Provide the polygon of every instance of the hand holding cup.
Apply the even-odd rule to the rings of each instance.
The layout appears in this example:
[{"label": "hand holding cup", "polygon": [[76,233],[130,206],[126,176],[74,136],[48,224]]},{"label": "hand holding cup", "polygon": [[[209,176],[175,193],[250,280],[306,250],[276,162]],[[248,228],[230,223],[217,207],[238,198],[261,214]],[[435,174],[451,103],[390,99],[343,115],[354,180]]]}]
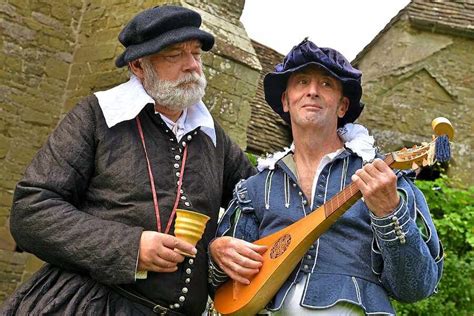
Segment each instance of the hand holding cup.
[{"label": "hand holding cup", "polygon": [[[206,215],[193,211],[189,210],[177,209],[176,212],[175,230],[174,231],[176,237],[181,240],[185,241],[194,246],[196,246],[197,242],[201,239],[203,234],[205,230],[206,224],[210,218]],[[175,248],[175,251],[183,255],[190,257],[195,257],[195,254],[184,251],[181,249]]]}]

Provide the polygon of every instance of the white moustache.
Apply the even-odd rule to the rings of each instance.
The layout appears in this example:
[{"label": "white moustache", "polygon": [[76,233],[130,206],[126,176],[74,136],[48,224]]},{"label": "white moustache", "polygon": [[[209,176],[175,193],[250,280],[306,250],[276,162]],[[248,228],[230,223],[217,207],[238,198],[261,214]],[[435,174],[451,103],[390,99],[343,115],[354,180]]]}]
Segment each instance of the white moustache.
[{"label": "white moustache", "polygon": [[182,84],[187,84],[192,83],[199,84],[202,80],[202,76],[201,76],[196,72],[191,72],[193,73],[188,73],[184,75],[180,78],[175,81],[174,82],[175,86],[178,86]]}]

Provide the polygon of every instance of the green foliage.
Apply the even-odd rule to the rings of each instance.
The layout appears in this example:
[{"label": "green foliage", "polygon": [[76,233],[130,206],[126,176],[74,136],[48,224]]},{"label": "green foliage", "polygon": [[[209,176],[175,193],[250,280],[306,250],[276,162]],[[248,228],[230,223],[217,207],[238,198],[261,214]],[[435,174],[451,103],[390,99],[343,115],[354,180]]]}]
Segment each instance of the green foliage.
[{"label": "green foliage", "polygon": [[474,315],[474,186],[463,188],[444,177],[442,177],[432,182],[428,181],[417,181],[417,185],[424,193],[428,203],[439,235],[445,251],[444,268],[443,275],[438,288],[438,293],[425,300],[412,304],[405,304],[393,301],[398,315]]},{"label": "green foliage", "polygon": [[246,153],[247,157],[252,165],[256,167],[257,165],[257,161],[258,157],[255,155],[251,153],[247,152]]}]

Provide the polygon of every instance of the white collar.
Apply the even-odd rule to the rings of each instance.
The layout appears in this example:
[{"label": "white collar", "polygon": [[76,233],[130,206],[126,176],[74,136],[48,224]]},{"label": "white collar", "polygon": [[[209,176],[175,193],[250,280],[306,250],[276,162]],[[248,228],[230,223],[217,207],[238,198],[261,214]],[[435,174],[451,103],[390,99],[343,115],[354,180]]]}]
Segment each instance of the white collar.
[{"label": "white collar", "polygon": [[362,158],[364,162],[368,162],[374,159],[376,155],[376,151],[374,145],[374,140],[373,136],[370,136],[367,129],[363,126],[359,124],[347,123],[337,131],[339,136],[343,141],[345,147],[350,149],[357,155]]},{"label": "white collar", "polygon": [[[94,93],[97,98],[105,119],[107,126],[110,128],[121,122],[135,118],[145,106],[149,103],[155,104],[155,102],[145,91],[140,81],[136,76],[132,75],[130,80],[106,91],[100,91]],[[196,104],[188,108],[185,120],[186,130],[190,131],[200,126],[202,131],[210,137],[216,147],[216,135],[214,121],[209,111],[203,102],[201,101]]]},{"label": "white collar", "polygon": [[[337,130],[339,136],[343,141],[345,147],[350,149],[357,155],[362,158],[365,163],[375,158],[374,138],[369,135],[368,131],[363,125],[349,123]],[[290,152],[294,152],[294,143],[292,143],[290,147],[283,150],[285,151],[277,152],[264,158],[258,158],[258,164],[257,168],[259,172],[266,169],[274,170],[276,163]],[[334,159],[336,155],[329,155]],[[338,155],[341,152],[337,152]]]}]

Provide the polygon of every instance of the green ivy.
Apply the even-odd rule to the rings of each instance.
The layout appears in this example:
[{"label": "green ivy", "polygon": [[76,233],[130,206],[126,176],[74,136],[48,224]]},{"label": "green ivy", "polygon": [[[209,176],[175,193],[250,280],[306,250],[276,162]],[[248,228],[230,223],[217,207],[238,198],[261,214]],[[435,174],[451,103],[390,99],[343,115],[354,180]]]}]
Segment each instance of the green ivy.
[{"label": "green ivy", "polygon": [[246,152],[247,157],[252,165],[256,167],[258,162],[257,160],[258,158],[256,155],[248,152]]},{"label": "green ivy", "polygon": [[423,191],[429,205],[435,225],[444,248],[445,255],[443,276],[438,287],[438,292],[429,298],[413,304],[406,304],[394,301],[394,305],[398,315],[474,315],[474,186],[466,188],[444,176],[434,181],[416,181],[417,186]]}]

